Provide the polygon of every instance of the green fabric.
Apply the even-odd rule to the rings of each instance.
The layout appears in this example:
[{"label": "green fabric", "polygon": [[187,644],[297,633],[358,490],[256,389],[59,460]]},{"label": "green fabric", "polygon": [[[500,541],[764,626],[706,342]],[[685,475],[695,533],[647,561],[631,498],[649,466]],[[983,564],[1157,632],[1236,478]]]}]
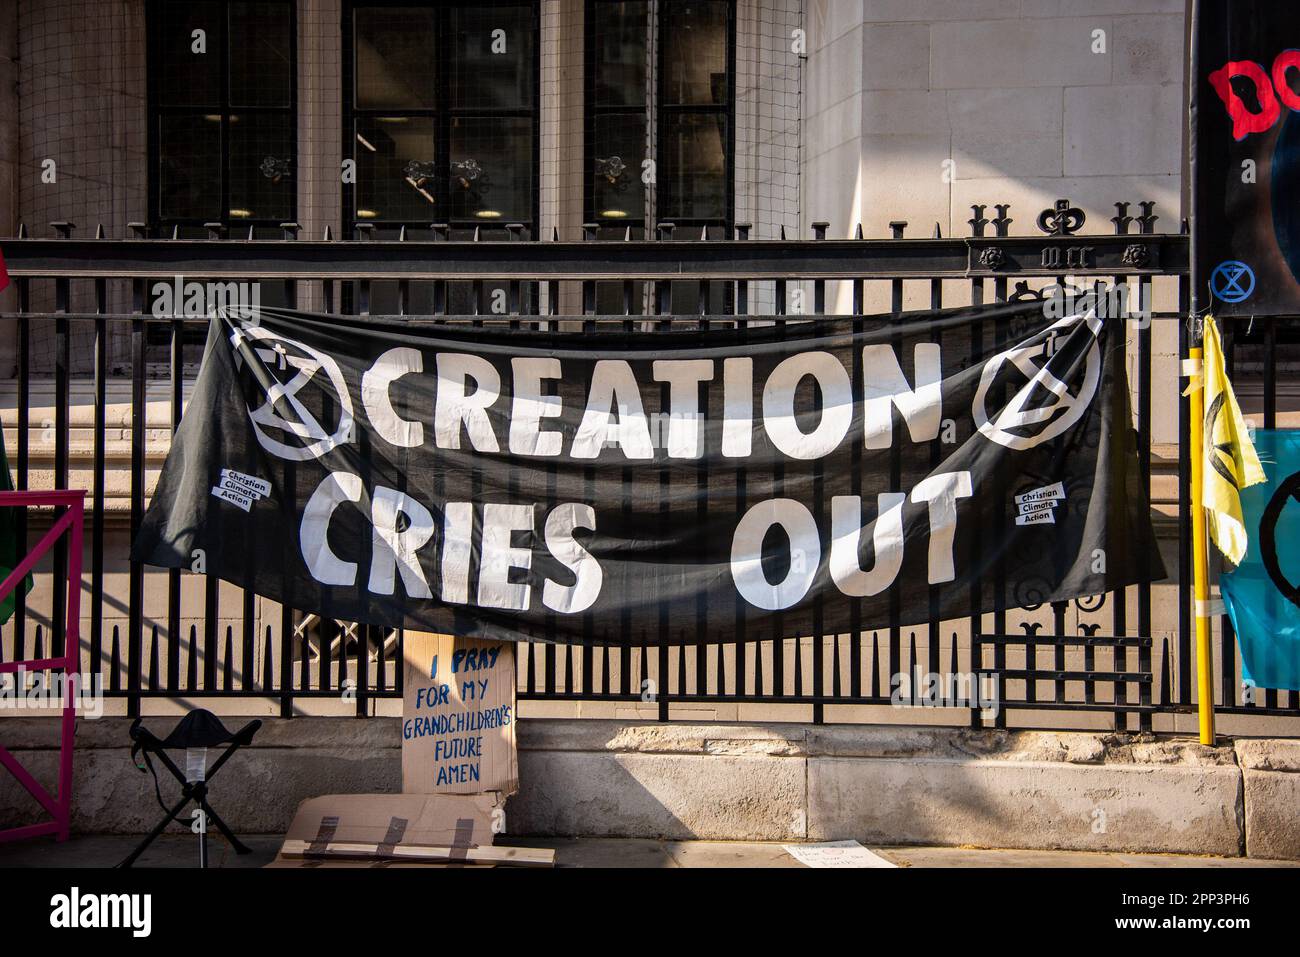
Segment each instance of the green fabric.
[{"label": "green fabric", "polygon": [[[2,507],[0,511],[0,583],[4,580],[26,555],[25,543],[19,542],[19,509],[12,507]],[[7,623],[14,613],[18,594],[30,592],[33,586],[33,579],[30,573],[24,583],[13,590],[0,601],[0,624]],[[0,491],[12,491],[14,487],[5,450],[3,432],[0,430]]]}]

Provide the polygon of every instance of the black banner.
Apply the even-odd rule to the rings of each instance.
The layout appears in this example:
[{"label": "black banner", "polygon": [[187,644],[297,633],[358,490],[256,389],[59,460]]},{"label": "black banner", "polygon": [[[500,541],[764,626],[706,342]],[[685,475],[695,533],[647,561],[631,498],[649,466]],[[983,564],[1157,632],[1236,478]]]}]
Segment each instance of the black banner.
[{"label": "black banner", "polygon": [[1195,185],[1193,235],[1198,278],[1194,292],[1201,306],[1221,316],[1284,315],[1300,313],[1300,8],[1291,0],[1198,0],[1196,60],[1192,97],[1192,160]]},{"label": "black banner", "polygon": [[830,318],[716,330],[553,332],[447,324],[394,323],[266,310],[253,320],[213,319],[201,372],[134,548],[135,560],[213,574],[300,609],[343,620],[489,637],[617,644],[758,639],[886,626],[893,613],[901,624],[1088,595],[1162,576],[1130,424],[1122,319],[1051,315],[1051,304],[1030,303],[892,317]]}]

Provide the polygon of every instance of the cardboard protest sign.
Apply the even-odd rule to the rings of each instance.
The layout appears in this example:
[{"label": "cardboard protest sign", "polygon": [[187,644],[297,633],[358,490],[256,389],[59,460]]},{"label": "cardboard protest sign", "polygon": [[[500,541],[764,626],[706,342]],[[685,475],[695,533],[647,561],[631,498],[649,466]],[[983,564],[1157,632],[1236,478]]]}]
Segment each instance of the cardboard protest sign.
[{"label": "cardboard protest sign", "polygon": [[515,725],[515,660],[512,642],[487,641],[423,632],[404,633],[404,688],[402,766],[403,791],[409,793],[473,794],[494,791],[509,795],[518,789]]},{"label": "cardboard protest sign", "polygon": [[[340,794],[311,798],[301,803],[286,834],[285,845],[302,842],[321,847],[331,844],[362,843],[376,846],[375,860],[383,859],[384,866],[425,866],[389,859],[399,846],[444,847],[464,850],[493,844],[495,830],[500,828],[502,798],[488,793],[462,797],[413,794]],[[376,861],[290,859],[281,852],[271,867],[356,867],[375,866]]]}]

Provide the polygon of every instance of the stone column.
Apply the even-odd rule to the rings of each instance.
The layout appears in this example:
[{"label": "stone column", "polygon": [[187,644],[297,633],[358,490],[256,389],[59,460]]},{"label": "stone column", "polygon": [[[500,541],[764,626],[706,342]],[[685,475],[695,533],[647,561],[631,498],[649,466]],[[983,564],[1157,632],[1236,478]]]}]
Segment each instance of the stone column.
[{"label": "stone column", "polygon": [[[0,243],[13,236],[16,229],[17,204],[19,135],[17,86],[18,80],[18,0],[0,0]],[[11,324],[0,324],[0,377],[13,377],[15,366],[16,331]],[[0,312],[13,311],[16,307],[15,291],[12,287],[0,293]]]},{"label": "stone column", "polygon": [[[336,238],[349,239],[340,235],[342,216],[341,148],[342,136],[342,41],[340,0],[298,0],[298,150],[296,171],[298,177],[297,220],[302,227],[301,239],[320,240],[327,225]],[[310,310],[323,309],[324,303],[320,283],[299,283],[299,307]]]}]

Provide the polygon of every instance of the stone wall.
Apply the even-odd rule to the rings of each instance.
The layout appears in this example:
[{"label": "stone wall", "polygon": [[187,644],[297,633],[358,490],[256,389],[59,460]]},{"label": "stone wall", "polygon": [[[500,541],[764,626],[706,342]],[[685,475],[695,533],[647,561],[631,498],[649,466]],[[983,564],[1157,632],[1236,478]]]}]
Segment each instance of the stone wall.
[{"label": "stone wall", "polygon": [[[1246,738],[1207,749],[1190,740],[1110,735],[770,724],[677,725],[643,722],[536,720],[521,721],[519,732],[521,790],[507,804],[507,830],[514,834],[732,840],[858,840],[877,845],[915,844],[1201,854],[1300,859],[1300,743]],[[389,792],[400,789],[400,727],[397,719],[268,719],[252,747],[238,755],[213,781],[213,803],[237,832],[282,833],[300,801],[319,794]],[[78,723],[73,829],[80,832],[141,832],[160,816],[150,777],[131,766],[125,718]],[[53,780],[58,726],[52,719],[14,718],[3,722],[4,744],[43,781]],[[0,826],[36,821],[36,807],[10,776],[0,776]],[[149,726],[165,733],[172,719],[154,718]],[[174,794],[174,783],[164,778],[164,797]]]},{"label": "stone wall", "polygon": [[871,236],[886,236],[889,219],[906,219],[925,236],[937,221],[946,235],[965,233],[972,203],[1011,202],[1020,213],[1012,232],[1033,233],[1033,215],[1059,197],[1068,197],[1108,230],[1113,199],[1154,200],[1164,228],[1176,231],[1180,216],[1183,126],[1184,0],[944,0],[809,0],[806,12],[809,46],[806,92],[805,221],[830,220],[833,234],[847,236],[858,221]]},{"label": "stone wall", "polygon": [[[808,33],[801,235],[809,236],[812,222],[829,221],[831,237],[850,238],[860,222],[868,239],[888,237],[890,221],[907,221],[906,236],[967,236],[972,205],[1010,204],[1011,235],[1038,235],[1036,216],[1064,197],[1087,214],[1084,232],[1111,233],[1116,201],[1155,202],[1156,231],[1178,232],[1182,217],[1184,110],[1184,0],[844,0],[808,0],[805,13]],[[1177,323],[1159,322],[1153,332],[1153,435],[1161,443],[1177,442]],[[1159,279],[1154,286],[1155,309],[1176,309],[1177,284]],[[867,311],[888,311],[890,290],[887,283],[867,284]],[[827,288],[828,311],[849,311],[852,289],[844,282]],[[928,283],[910,283],[905,289],[905,309],[929,308]],[[945,283],[946,303],[965,303],[969,283]]]}]

